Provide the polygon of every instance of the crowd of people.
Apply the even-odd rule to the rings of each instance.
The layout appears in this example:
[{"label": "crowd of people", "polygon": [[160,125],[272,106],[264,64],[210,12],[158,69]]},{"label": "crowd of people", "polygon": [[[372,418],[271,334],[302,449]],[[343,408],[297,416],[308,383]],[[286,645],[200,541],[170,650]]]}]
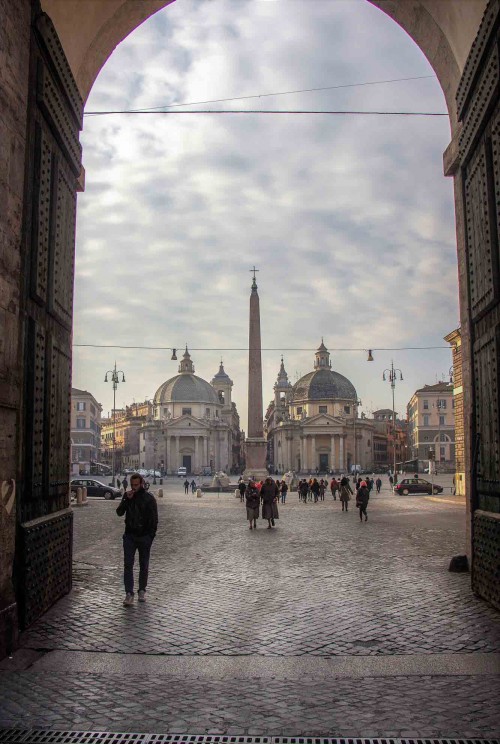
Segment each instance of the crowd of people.
[{"label": "crowd of people", "polygon": [[[325,495],[329,490],[334,501],[339,500],[343,511],[347,512],[351,497],[355,497],[356,507],[359,511],[360,521],[368,521],[367,508],[371,491],[375,488],[377,493],[381,493],[382,481],[379,476],[376,480],[372,478],[353,477],[352,484],[347,476],[341,476],[338,480],[334,475],[330,480],[323,478],[319,480],[315,477],[305,478],[300,480],[297,487],[298,498],[305,504],[309,502],[314,503],[325,500]],[[241,503],[245,500],[249,529],[256,529],[262,504],[262,518],[268,520],[268,529],[272,529],[275,525],[275,521],[278,517],[278,502],[285,504],[289,488],[287,481],[268,477],[264,480],[258,481],[251,478],[247,484],[241,477],[238,483],[238,487]]]}]

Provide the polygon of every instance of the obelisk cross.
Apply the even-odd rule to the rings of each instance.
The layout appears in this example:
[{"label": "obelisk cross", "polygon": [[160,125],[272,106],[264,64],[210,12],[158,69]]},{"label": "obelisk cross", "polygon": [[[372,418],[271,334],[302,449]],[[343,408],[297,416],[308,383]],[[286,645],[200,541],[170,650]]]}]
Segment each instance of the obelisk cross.
[{"label": "obelisk cross", "polygon": [[257,289],[256,278],[256,272],[260,271],[254,267],[250,270],[250,273],[253,273],[253,278],[252,289]]}]

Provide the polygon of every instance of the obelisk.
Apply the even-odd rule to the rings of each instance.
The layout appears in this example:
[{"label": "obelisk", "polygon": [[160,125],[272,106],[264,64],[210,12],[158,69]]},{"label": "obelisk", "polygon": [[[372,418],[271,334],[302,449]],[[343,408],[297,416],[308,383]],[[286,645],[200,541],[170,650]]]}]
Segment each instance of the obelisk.
[{"label": "obelisk", "polygon": [[251,271],[253,272],[253,279],[250,298],[249,335],[249,375],[248,398],[248,427],[245,445],[246,461],[245,477],[260,479],[267,477],[266,461],[267,445],[263,432],[262,370],[261,355],[260,307],[255,274],[258,270],[254,267]]}]

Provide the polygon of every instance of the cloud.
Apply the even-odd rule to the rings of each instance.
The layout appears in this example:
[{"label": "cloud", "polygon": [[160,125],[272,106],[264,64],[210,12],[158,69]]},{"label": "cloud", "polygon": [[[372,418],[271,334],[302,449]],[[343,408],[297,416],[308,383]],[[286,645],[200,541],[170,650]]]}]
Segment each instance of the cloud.
[{"label": "cloud", "polygon": [[[270,400],[282,350],[291,381],[310,370],[321,336],[331,349],[445,345],[441,338],[458,324],[457,279],[452,183],[442,177],[442,153],[449,141],[448,119],[334,116],[172,115],[86,117],[83,138],[87,191],[79,196],[75,293],[75,343],[164,346],[168,350],[74,349],[74,385],[91,390],[109,411],[113,392],[102,380],[116,358],[128,381],[120,390],[124,402],[149,396],[178,369],[168,349],[189,343],[198,374],[208,380],[216,373],[221,355],[235,386],[233,395],[246,428],[249,268],[257,264],[262,319],[264,379],[264,406]],[[170,5],[143,24],[118,47],[95,82],[86,111],[123,109],[427,75],[432,72],[420,50],[392,20],[364,1],[261,3],[229,0],[187,0]],[[445,111],[445,102],[436,78],[198,106],[192,108],[410,110]],[[393,357],[406,374],[400,389],[404,406],[414,390],[447,371],[452,361],[448,350],[377,352],[374,364],[366,364],[364,352],[332,351],[333,367],[352,380],[367,409],[387,406],[389,397],[380,375]]]}]

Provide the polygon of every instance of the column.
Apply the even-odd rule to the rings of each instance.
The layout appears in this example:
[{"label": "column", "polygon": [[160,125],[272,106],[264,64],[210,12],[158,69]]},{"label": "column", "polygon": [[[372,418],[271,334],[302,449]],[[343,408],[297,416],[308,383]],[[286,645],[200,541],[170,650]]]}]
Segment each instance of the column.
[{"label": "column", "polygon": [[340,471],[344,472],[345,470],[344,457],[344,438],[342,434],[339,438],[339,451]]},{"label": "column", "polygon": [[335,453],[335,436],[331,434],[330,441],[330,467],[335,473],[337,470],[336,466]]},{"label": "column", "polygon": [[292,458],[292,435],[290,434],[288,435],[287,444],[287,471],[294,469],[293,467]]},{"label": "column", "polygon": [[194,458],[194,465],[193,469],[195,472],[200,469],[199,456],[199,450],[198,452],[199,444],[199,437],[195,435],[194,442],[195,449]]},{"label": "column", "polygon": [[165,465],[167,474],[172,471],[171,452],[171,437],[167,432],[166,439],[166,461]]},{"label": "column", "polygon": [[314,473],[315,471],[318,466],[316,448],[316,437],[314,434],[311,438],[311,455],[312,469]]},{"label": "column", "polygon": [[180,446],[179,448],[179,443],[180,439],[179,435],[176,435],[175,438],[174,464],[174,470],[176,470],[180,467],[179,452]]}]

